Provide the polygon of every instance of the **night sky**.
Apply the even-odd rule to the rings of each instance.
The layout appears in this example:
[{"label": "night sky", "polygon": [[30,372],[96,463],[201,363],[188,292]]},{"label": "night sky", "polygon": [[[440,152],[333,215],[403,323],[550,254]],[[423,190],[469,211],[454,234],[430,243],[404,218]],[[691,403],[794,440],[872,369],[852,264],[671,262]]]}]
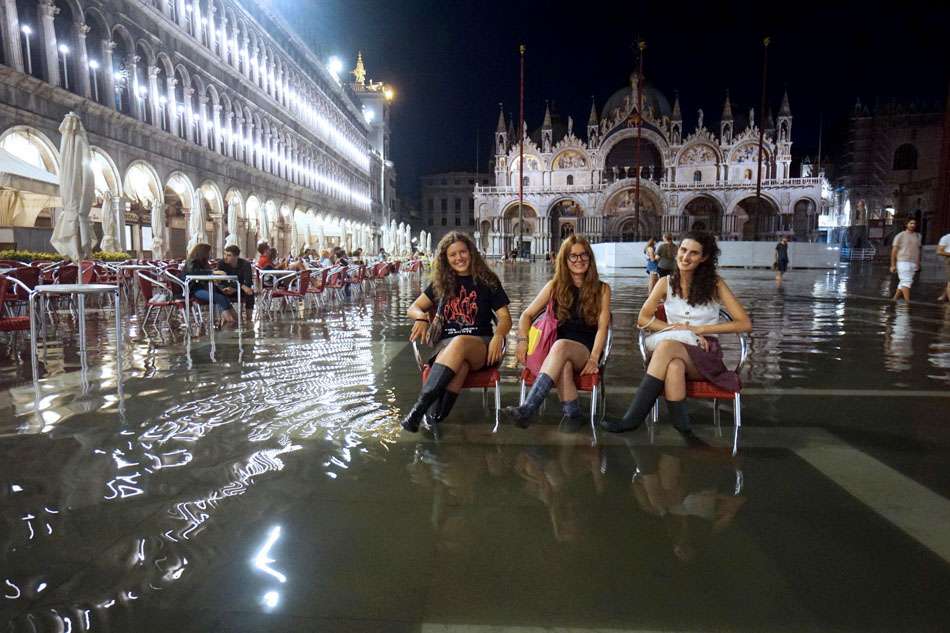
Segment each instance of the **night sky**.
[{"label": "night sky", "polygon": [[506,112],[518,116],[519,44],[525,44],[525,117],[530,130],[541,125],[546,99],[566,118],[573,117],[575,134],[584,140],[592,95],[600,110],[610,95],[627,84],[636,66],[635,42],[639,36],[647,43],[643,76],[672,102],[678,90],[684,117],[684,136],[694,130],[698,107],[704,110],[706,127],[716,133],[726,89],[742,114],[760,106],[763,37],[769,35],[768,100],[775,113],[787,85],[793,117],[793,155],[816,154],[820,117],[824,119],[823,154],[834,154],[835,142],[858,96],[868,106],[877,100],[944,100],[950,75],[950,8],[944,4],[900,2],[879,10],[874,4],[770,2],[712,3],[685,9],[685,3],[585,2],[566,4],[535,2],[465,2],[453,0],[270,0],[315,48],[340,57],[349,72],[360,49],[369,78],[393,84],[397,94],[392,117],[392,153],[401,192],[417,195],[419,175],[453,169],[488,169],[500,101]]}]

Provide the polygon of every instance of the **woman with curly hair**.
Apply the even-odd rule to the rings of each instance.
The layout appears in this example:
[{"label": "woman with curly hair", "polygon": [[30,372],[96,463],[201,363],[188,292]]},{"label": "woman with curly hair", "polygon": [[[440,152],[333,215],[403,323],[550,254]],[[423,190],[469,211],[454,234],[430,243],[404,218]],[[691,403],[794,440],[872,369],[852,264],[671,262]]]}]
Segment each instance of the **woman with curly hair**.
[{"label": "woman with curly hair", "polygon": [[[620,421],[602,421],[601,425],[606,431],[617,432],[631,431],[639,427],[661,393],[665,391],[665,399],[674,427],[688,437],[691,433],[685,401],[686,378],[708,381],[725,389],[738,389],[740,383],[736,373],[728,370],[723,363],[723,353],[715,334],[751,331],[751,320],[728,286],[716,272],[719,250],[713,235],[702,231],[694,231],[686,234],[679,246],[676,258],[676,267],[669,276],[661,277],[639,313],[638,325],[641,329],[678,331],[687,330],[694,334],[695,345],[669,339],[659,341],[649,360],[647,371],[626,414]],[[661,300],[665,305],[666,321],[657,320],[655,313]],[[733,321],[719,323],[719,311],[723,306],[731,316]]]},{"label": "woman with curly hair", "polygon": [[[486,264],[469,236],[459,232],[449,232],[439,243],[430,283],[408,310],[408,316],[415,320],[410,335],[410,341],[422,340],[428,328],[428,311],[436,305],[440,309],[437,318],[443,319],[443,334],[428,360],[431,369],[417,401],[402,422],[403,428],[410,432],[417,432],[424,412],[435,404],[431,420],[437,423],[447,416],[453,405],[468,373],[499,362],[503,356],[504,342],[512,324],[508,308],[509,300],[497,276]],[[492,332],[493,313],[497,318],[497,328]]]},{"label": "woman with curly hair", "polygon": [[552,302],[558,323],[557,338],[546,356],[536,380],[522,405],[505,407],[504,411],[511,422],[524,428],[540,406],[551,388],[556,385],[564,413],[564,429],[571,431],[578,429],[583,420],[574,374],[588,375],[598,373],[598,361],[606,343],[610,314],[610,286],[599,279],[594,255],[589,243],[583,236],[571,235],[563,241],[556,259],[554,278],[548,282],[520,317],[516,355],[521,364],[526,363],[528,342],[527,336],[532,322]]}]

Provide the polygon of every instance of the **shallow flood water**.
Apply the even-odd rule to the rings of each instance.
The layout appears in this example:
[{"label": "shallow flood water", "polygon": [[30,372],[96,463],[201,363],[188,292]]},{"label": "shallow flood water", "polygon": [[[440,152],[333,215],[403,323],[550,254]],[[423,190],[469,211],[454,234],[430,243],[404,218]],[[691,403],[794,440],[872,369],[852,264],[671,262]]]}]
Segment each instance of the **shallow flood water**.
[{"label": "shallow flood water", "polygon": [[[530,631],[535,629],[653,631],[945,631],[949,623],[943,605],[950,588],[947,461],[950,366],[950,309],[929,302],[941,292],[938,278],[924,278],[910,307],[888,301],[893,281],[881,267],[852,267],[829,271],[791,271],[778,289],[769,271],[726,270],[724,276],[755,322],[744,382],[740,455],[731,457],[732,409],[724,405],[722,437],[716,437],[709,402],[690,403],[691,419],[709,449],[686,449],[666,422],[664,406],[653,443],[646,427],[624,436],[561,433],[554,395],[527,431],[503,425],[496,433],[480,393],[465,393],[439,433],[405,434],[398,422],[416,398],[421,381],[408,339],[407,307],[426,283],[410,274],[340,304],[249,325],[242,331],[185,337],[179,328],[140,328],[141,312],[125,320],[121,381],[115,370],[116,345],[108,316],[90,318],[88,370],[83,370],[72,320],[65,314],[46,342],[38,387],[32,381],[27,339],[0,349],[0,631]],[[613,288],[614,340],[606,376],[607,416],[621,416],[643,374],[633,318],[647,295],[643,271],[603,275]],[[498,266],[516,318],[551,273],[544,264]],[[503,404],[516,402],[518,369],[511,354],[503,367]]]}]

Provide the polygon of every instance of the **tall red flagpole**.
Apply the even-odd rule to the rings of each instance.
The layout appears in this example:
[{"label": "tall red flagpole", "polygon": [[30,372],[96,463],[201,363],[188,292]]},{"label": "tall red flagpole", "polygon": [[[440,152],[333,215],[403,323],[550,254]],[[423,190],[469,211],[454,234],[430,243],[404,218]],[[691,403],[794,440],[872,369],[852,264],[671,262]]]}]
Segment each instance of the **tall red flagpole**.
[{"label": "tall red flagpole", "polygon": [[760,115],[760,128],[756,193],[757,201],[761,202],[762,157],[763,153],[766,97],[767,50],[771,39],[767,37],[763,39],[764,47],[761,106]]},{"label": "tall red flagpole", "polygon": [[520,256],[522,247],[524,231],[523,212],[523,156],[524,134],[524,59],[525,45],[520,45],[520,103],[519,126],[518,132],[520,137],[519,144],[519,241],[517,247],[517,252]]},{"label": "tall red flagpole", "polygon": [[637,133],[636,169],[635,206],[635,238],[638,242],[641,236],[640,227],[640,182],[641,160],[641,147],[643,100],[643,52],[646,46],[645,42],[639,40],[638,44],[639,54],[638,79],[637,92],[638,92]]}]

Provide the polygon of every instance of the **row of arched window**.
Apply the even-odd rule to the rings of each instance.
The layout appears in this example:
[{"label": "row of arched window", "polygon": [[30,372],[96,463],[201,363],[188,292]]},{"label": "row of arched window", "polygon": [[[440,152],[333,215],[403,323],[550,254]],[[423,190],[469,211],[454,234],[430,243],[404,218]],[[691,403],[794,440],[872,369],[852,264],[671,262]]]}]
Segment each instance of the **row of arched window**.
[{"label": "row of arched window", "polygon": [[[77,0],[61,0],[56,4],[43,0],[16,0],[16,15],[4,16],[15,23],[1,32],[20,34],[19,47],[3,41],[2,63],[86,97],[177,136],[297,184],[365,207],[369,206],[369,146],[352,123],[335,106],[315,82],[303,78],[296,68],[284,62],[268,40],[220,0],[151,0],[147,3],[206,50],[192,58],[208,55],[229,66],[286,109],[289,115],[318,137],[340,158],[327,152],[256,107],[203,80],[202,75],[180,63],[174,66],[166,52],[157,52],[142,38],[135,43],[129,29],[119,21],[110,27],[103,12],[94,6],[83,10]],[[58,51],[54,59],[49,54],[50,50]]]}]

